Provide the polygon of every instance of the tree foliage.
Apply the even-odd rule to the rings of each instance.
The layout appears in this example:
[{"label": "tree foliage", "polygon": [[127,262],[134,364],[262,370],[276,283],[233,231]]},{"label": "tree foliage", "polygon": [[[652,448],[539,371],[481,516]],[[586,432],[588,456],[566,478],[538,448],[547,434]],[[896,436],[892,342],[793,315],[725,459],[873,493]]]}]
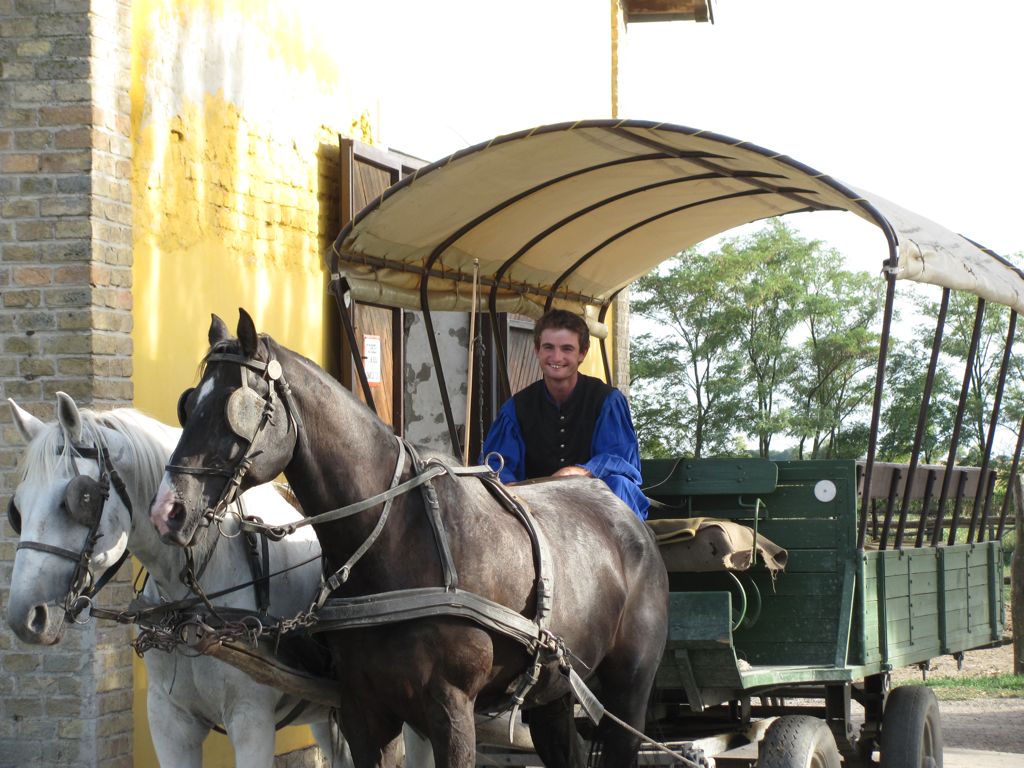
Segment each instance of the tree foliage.
[{"label": "tree foliage", "polygon": [[[797,458],[863,458],[867,449],[880,343],[880,320],[885,291],[882,277],[845,270],[841,254],[800,236],[778,219],[749,236],[725,240],[715,251],[686,250],[637,283],[632,309],[653,328],[634,340],[632,358],[634,415],[644,456],[745,454],[747,439],[757,442],[757,456],[779,456],[772,440],[785,436],[787,455]],[[989,302],[985,307],[977,351],[970,366],[966,366],[978,302],[974,295],[953,291],[918,457],[925,464],[946,460],[966,369],[968,386],[957,456],[962,463],[978,463],[988,438],[996,388],[1005,349],[1009,309]],[[906,317],[901,321],[898,301],[889,346],[877,447],[880,460],[906,462],[913,452],[939,307],[906,284],[898,295],[918,298],[902,302]],[[1024,421],[1024,355],[1012,356],[1000,412],[1000,424],[1015,440]]]},{"label": "tree foliage", "polygon": [[774,436],[785,431],[810,444],[813,455],[837,455],[843,420],[863,405],[865,391],[861,373],[877,351],[877,342],[868,330],[878,312],[877,291],[866,278],[842,271],[840,255],[798,235],[779,220],[774,220],[748,238],[725,240],[719,250],[705,253],[690,249],[637,282],[632,312],[654,323],[659,330],[637,338],[634,353],[634,407],[638,414],[638,430],[645,455],[689,453],[695,456],[741,453],[746,438],[756,439],[758,455],[769,457]]},{"label": "tree foliage", "polygon": [[[801,304],[802,324],[808,333],[800,348],[797,374],[787,383],[795,411],[792,433],[798,440],[800,458],[850,458],[850,441],[843,440],[843,433],[865,423],[866,416],[864,412],[872,398],[879,341],[877,323],[883,297],[878,287],[878,278],[865,274],[852,273],[843,269],[841,256],[833,250],[821,252],[805,274],[804,295]],[[851,457],[858,457],[863,451],[863,445]]]},{"label": "tree foliage", "polygon": [[[657,409],[666,397],[674,401],[672,407],[686,420],[679,424],[667,425],[663,419],[646,420],[639,432],[643,446],[660,446],[675,454],[684,453],[700,456],[727,453],[733,441],[733,428],[739,405],[738,380],[742,370],[736,353],[734,309],[724,292],[725,278],[718,269],[714,255],[688,250],[672,258],[662,272],[649,274],[638,281],[632,311],[657,323],[663,333],[638,338],[634,355],[640,371],[653,371],[651,378],[639,378],[633,392],[641,412]],[[666,356],[672,360],[652,365],[651,360]]]}]

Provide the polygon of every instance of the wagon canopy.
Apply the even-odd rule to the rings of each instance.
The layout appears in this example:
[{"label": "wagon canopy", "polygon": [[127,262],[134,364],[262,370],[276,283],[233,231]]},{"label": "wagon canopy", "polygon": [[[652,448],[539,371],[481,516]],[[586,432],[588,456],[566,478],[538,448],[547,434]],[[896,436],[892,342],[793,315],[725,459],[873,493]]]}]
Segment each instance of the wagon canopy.
[{"label": "wagon canopy", "polygon": [[400,181],[363,209],[336,239],[331,257],[356,299],[397,307],[469,310],[474,260],[478,260],[482,291],[492,310],[538,315],[549,305],[583,312],[596,321],[618,291],[676,253],[731,228],[768,217],[803,211],[847,210],[877,225],[884,231],[891,250],[884,265],[897,276],[969,292],[1024,312],[1024,275],[1004,259],[957,234],[870,193],[854,188],[781,154],[720,135],[681,126],[630,120],[595,120],[546,126],[495,138],[431,164]]}]

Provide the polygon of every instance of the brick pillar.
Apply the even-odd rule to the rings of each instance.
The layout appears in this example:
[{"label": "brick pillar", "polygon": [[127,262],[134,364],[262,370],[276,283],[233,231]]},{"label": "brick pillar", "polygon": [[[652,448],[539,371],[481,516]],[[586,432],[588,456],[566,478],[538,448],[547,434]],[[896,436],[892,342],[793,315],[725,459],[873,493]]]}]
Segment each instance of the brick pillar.
[{"label": "brick pillar", "polygon": [[[55,391],[65,391],[87,406],[131,405],[131,162],[129,85],[130,73],[130,0],[0,0],[0,392],[48,421],[54,417]],[[93,622],[69,630],[60,644],[46,650],[21,644],[1,621],[0,626],[0,766],[131,766],[132,672],[128,628]],[[0,502],[5,505],[17,481],[15,464],[22,447],[6,404],[0,404]],[[0,605],[6,605],[16,541],[6,521],[0,524]],[[126,605],[131,592],[125,575],[103,592],[102,603]]]}]

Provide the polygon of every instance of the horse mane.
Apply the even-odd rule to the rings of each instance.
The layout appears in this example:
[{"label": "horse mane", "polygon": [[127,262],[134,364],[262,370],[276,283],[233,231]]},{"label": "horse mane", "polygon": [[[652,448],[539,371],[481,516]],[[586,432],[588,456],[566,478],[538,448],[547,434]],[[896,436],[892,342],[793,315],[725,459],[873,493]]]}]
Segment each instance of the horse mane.
[{"label": "horse mane", "polygon": [[[137,498],[149,499],[154,496],[162,475],[162,471],[175,442],[174,429],[134,409],[121,408],[102,412],[86,409],[79,410],[82,420],[82,445],[99,445],[101,441],[101,428],[108,428],[120,434],[126,441],[134,471],[125,474],[126,483],[133,485],[128,491]],[[73,476],[71,439],[60,422],[52,422],[31,441],[23,456],[21,482],[40,483],[51,481],[54,476]]]}]

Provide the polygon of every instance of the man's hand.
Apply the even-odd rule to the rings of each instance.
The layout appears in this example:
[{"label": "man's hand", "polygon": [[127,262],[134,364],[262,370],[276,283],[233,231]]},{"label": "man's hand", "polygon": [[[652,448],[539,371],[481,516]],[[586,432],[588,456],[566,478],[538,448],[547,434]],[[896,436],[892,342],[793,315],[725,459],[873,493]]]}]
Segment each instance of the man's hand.
[{"label": "man's hand", "polygon": [[579,476],[592,477],[591,473],[586,469],[580,466],[573,465],[561,468],[552,474],[552,477],[575,476]]}]

